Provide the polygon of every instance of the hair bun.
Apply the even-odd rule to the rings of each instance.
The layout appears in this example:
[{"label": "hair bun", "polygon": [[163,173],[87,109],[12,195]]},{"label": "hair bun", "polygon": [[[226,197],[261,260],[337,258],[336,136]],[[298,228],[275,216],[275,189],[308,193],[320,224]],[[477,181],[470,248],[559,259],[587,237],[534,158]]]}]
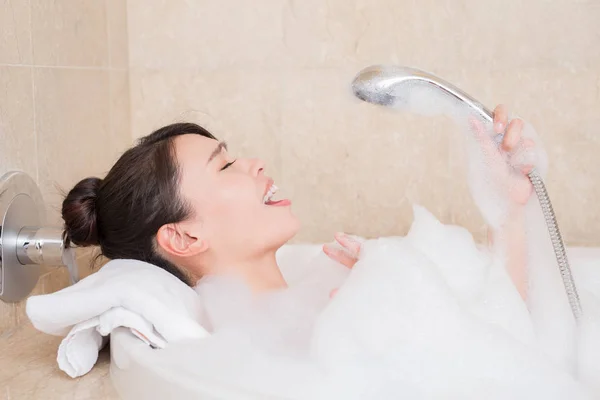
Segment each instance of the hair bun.
[{"label": "hair bun", "polygon": [[79,246],[90,246],[99,245],[96,204],[100,187],[102,183],[101,179],[94,177],[89,177],[76,184],[74,188],[70,190],[63,202],[62,207],[62,215],[65,225],[65,233],[67,246],[71,242]]}]

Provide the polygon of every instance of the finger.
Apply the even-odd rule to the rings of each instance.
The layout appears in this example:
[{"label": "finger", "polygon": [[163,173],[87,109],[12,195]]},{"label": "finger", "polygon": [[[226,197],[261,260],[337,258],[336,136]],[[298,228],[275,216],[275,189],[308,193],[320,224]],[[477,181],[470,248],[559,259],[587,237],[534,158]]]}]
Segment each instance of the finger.
[{"label": "finger", "polygon": [[500,161],[502,158],[497,148],[496,144],[489,135],[486,130],[482,122],[475,118],[470,118],[469,121],[471,125],[472,129],[475,133],[475,137],[481,148],[485,156],[490,160],[495,159],[495,161]]},{"label": "finger", "polygon": [[331,244],[325,244],[323,248],[324,253],[333,260],[336,261],[349,268],[352,268],[357,261],[357,259],[353,257],[346,252],[337,248],[333,248]]},{"label": "finger", "polygon": [[495,108],[494,113],[494,129],[496,133],[502,133],[506,127],[508,122],[508,110],[506,106],[501,104]]},{"label": "finger", "polygon": [[526,167],[533,167],[536,163],[535,141],[529,139],[522,139],[521,145],[517,145],[516,150],[510,153],[509,158],[509,162],[513,167],[517,167],[521,170]]},{"label": "finger", "polygon": [[502,143],[503,149],[509,152],[513,150],[516,146],[521,138],[524,124],[522,120],[518,118],[511,121],[504,136],[504,139]]},{"label": "finger", "polygon": [[534,168],[534,166],[532,165],[526,165],[522,167],[521,166],[521,170],[523,174],[528,175]]},{"label": "finger", "polygon": [[348,236],[344,233],[339,232],[334,235],[334,237],[339,244],[346,249],[353,255],[357,257],[360,254],[361,244]]},{"label": "finger", "polygon": [[474,117],[470,117],[469,119],[469,123],[474,133],[477,140],[483,142],[490,140],[491,141],[488,136],[484,126],[482,122]]}]

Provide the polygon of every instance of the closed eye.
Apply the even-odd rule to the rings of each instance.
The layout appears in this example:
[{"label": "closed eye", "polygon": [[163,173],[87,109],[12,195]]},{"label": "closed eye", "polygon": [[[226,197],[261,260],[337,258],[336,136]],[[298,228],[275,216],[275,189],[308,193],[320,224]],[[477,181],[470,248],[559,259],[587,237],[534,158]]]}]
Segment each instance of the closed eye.
[{"label": "closed eye", "polygon": [[228,163],[224,166],[222,167],[220,171],[222,171],[228,168],[238,160],[234,160],[234,161]]}]

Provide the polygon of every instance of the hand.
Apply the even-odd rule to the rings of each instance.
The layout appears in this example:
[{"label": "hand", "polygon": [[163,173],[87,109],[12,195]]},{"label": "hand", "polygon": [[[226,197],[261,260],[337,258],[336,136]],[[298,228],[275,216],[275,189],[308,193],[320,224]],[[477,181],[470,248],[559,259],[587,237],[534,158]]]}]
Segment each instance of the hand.
[{"label": "hand", "polygon": [[361,243],[353,239],[344,233],[336,233],[334,237],[336,241],[344,249],[340,249],[333,244],[329,243],[324,245],[323,248],[324,253],[332,259],[351,269],[358,260],[360,253]]},{"label": "hand", "polygon": [[523,152],[534,149],[535,143],[529,139],[522,139],[522,134],[524,123],[519,117],[508,122],[508,111],[504,105],[498,105],[494,111],[494,133],[499,134],[506,130],[502,142],[499,147],[489,135],[481,122],[475,119],[471,119],[471,124],[475,132],[476,138],[482,149],[494,181],[501,185],[500,190],[507,194],[511,202],[517,205],[526,205],[533,191],[533,187],[530,180],[526,175],[533,169],[533,165],[519,165],[518,158],[524,156]]},{"label": "hand", "polygon": [[[334,236],[335,240],[342,246],[343,250],[338,248],[333,244],[330,243],[323,246],[323,250],[325,254],[335,261],[336,261],[349,268],[352,268],[358,260],[361,248],[361,243],[355,240],[343,233],[336,233]],[[332,289],[329,296],[332,300],[339,290],[339,289]]]}]

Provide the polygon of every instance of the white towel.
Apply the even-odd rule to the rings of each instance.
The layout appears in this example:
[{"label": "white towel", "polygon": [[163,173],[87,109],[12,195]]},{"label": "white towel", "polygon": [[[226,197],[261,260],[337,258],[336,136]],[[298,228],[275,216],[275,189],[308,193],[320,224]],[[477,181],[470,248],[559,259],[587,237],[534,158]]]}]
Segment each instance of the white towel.
[{"label": "white towel", "polygon": [[73,378],[88,373],[96,362],[100,349],[106,344],[108,335],[117,327],[129,327],[135,335],[152,347],[163,348],[169,343],[185,339],[207,337],[208,333],[200,324],[202,309],[200,300],[194,290],[169,273],[153,265],[135,260],[112,260],[97,272],[76,283],[55,293],[30,297],[27,302],[26,312],[34,327],[43,332],[54,335],[65,336],[59,348],[57,359],[60,368]]}]

